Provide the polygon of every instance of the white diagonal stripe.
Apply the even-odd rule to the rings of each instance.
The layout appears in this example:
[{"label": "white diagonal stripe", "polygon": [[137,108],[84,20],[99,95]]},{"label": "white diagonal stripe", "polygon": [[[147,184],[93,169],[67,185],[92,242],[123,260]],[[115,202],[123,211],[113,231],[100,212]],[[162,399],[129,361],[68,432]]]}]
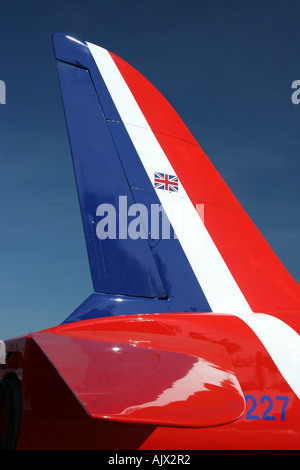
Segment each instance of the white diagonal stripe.
[{"label": "white diagonal stripe", "polygon": [[[180,187],[181,197],[157,190],[157,194],[191,266],[212,310],[216,312],[231,313],[237,311],[248,313],[251,309],[228,268],[216,247],[192,203],[188,197],[185,190]],[[88,43],[89,47],[123,122],[148,175],[152,183],[155,171],[176,175],[176,173],[158,142],[131,92],[108,51],[100,47]],[[185,224],[180,223],[176,213],[178,211],[185,214]]]}]

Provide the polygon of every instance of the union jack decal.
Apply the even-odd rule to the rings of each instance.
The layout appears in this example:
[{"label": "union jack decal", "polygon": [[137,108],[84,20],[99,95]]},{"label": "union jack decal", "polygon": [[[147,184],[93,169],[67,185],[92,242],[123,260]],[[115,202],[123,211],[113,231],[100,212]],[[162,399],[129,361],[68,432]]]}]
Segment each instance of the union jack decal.
[{"label": "union jack decal", "polygon": [[179,188],[178,183],[178,177],[162,173],[156,172],[155,171],[154,178],[154,186],[156,189],[160,189],[174,192],[178,192]]}]

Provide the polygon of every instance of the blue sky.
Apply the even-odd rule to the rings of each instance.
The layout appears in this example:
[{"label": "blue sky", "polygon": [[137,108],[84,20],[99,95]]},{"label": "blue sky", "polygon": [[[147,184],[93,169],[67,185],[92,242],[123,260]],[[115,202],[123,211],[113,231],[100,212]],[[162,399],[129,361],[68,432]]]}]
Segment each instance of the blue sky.
[{"label": "blue sky", "polygon": [[53,326],[62,321],[93,292],[84,240],[55,62],[52,49],[51,35],[56,30],[102,46],[116,53],[143,73],[170,101],[279,257],[296,280],[300,283],[300,261],[299,246],[300,107],[291,103],[292,81],[300,80],[299,39],[300,2],[296,1],[184,0],[152,0],[148,2],[137,0],[61,0],[43,1],[16,0],[0,3],[0,79],[6,83],[6,105],[0,105],[0,215],[0,340]]}]

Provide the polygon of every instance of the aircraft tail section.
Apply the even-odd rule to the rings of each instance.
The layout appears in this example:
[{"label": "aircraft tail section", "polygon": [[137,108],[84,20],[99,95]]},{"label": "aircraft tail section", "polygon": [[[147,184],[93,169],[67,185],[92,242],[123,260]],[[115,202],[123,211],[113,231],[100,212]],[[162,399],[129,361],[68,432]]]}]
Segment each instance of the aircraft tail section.
[{"label": "aircraft tail section", "polygon": [[[125,296],[131,312],[192,311],[234,313],[294,311],[300,308],[299,286],[292,278],[261,235],[178,115],[165,99],[147,80],[128,64],[114,54],[98,46],[56,33],[53,39],[57,62],[88,252],[95,291],[98,297],[92,296],[73,318],[80,319],[84,309],[91,316],[100,315],[96,305],[100,300],[105,305],[108,296]],[[119,305],[118,312],[129,313],[126,307]]]}]

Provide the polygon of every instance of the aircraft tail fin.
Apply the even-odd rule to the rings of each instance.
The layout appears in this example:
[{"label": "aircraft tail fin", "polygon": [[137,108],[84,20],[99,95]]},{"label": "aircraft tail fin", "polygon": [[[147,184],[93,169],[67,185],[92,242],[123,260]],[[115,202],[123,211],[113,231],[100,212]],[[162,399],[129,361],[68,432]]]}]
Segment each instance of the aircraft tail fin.
[{"label": "aircraft tail fin", "polygon": [[[129,297],[143,313],[157,311],[198,311],[230,313],[239,312],[273,312],[300,309],[299,287],[266,242],[178,115],[166,100],[142,75],[116,55],[96,45],[56,33],[53,38],[74,166],[84,228],[95,293]],[[95,308],[96,299],[92,296],[87,307],[93,311],[90,315],[99,315]]]}]

